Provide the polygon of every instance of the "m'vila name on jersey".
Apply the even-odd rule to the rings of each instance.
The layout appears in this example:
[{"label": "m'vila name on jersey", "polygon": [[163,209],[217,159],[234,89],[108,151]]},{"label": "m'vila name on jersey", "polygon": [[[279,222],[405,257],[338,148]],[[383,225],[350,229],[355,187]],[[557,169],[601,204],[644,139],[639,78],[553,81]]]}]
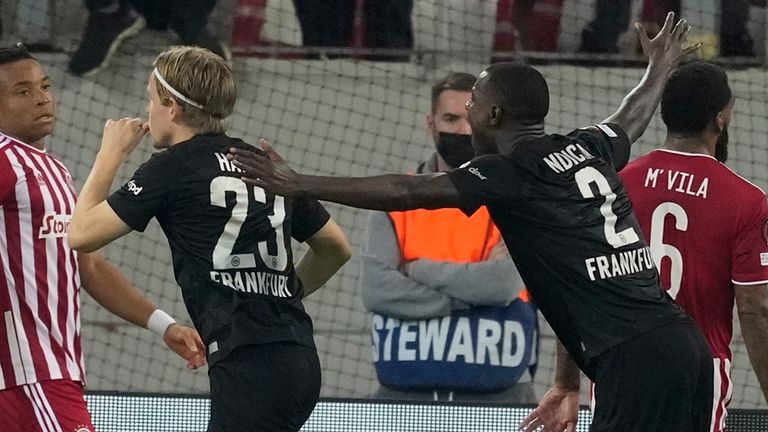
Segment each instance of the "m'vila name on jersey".
[{"label": "m'vila name on jersey", "polygon": [[[657,183],[671,191],[697,197],[707,198],[709,178],[705,177],[702,179],[698,178],[693,174],[685,172],[673,170],[667,170],[659,168],[648,168],[646,177],[644,187],[649,188],[657,188]],[[662,182],[658,181],[661,176]]]},{"label": "m'vila name on jersey", "polygon": [[586,258],[585,263],[586,269],[590,280],[604,279],[636,273],[655,268],[654,263],[651,255],[650,248],[647,246],[642,248],[601,256]]}]

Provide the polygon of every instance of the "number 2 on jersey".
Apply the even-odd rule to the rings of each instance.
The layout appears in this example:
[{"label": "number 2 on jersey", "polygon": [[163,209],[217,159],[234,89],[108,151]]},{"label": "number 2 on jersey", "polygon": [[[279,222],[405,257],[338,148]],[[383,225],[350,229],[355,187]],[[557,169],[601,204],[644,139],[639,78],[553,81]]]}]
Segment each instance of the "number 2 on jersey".
[{"label": "number 2 on jersey", "polygon": [[[238,268],[252,268],[256,266],[255,253],[232,254],[236,242],[239,237],[241,228],[248,216],[248,207],[249,201],[247,185],[239,179],[233,177],[219,176],[212,180],[210,186],[211,204],[220,207],[227,208],[226,197],[226,192],[235,192],[235,203],[228,221],[214,248],[212,260],[214,269],[218,270]],[[276,271],[282,271],[286,269],[288,262],[282,225],[285,218],[284,196],[274,196],[273,211],[268,217],[272,228],[275,232],[276,247],[276,255],[271,255],[268,250],[267,240],[258,243],[259,254],[262,262],[269,268]],[[254,197],[257,202],[267,204],[265,190],[259,187],[253,187]]]},{"label": "number 2 on jersey", "polygon": [[632,227],[627,228],[619,232],[616,231],[617,215],[613,212],[612,205],[616,199],[616,195],[612,190],[607,180],[598,170],[591,166],[587,166],[579,170],[575,173],[575,179],[583,197],[588,198],[594,198],[595,196],[590,186],[592,183],[596,184],[599,192],[605,199],[604,203],[600,206],[600,211],[604,219],[604,232],[606,239],[611,246],[615,248],[619,248],[639,241],[639,236]]}]

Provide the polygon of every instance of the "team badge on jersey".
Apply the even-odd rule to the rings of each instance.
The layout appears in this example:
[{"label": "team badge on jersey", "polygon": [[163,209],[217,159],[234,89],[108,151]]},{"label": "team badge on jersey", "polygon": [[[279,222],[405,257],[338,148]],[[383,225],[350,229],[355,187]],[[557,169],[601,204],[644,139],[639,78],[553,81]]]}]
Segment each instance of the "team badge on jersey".
[{"label": "team badge on jersey", "polygon": [[762,233],[764,241],[768,244],[768,221],[766,221],[763,225],[762,229]]},{"label": "team badge on jersey", "polygon": [[65,180],[67,184],[71,189],[76,190],[75,185],[73,181],[73,179],[69,173],[65,173]]},{"label": "team badge on jersey", "polygon": [[47,187],[47,183],[44,177],[43,176],[39,171],[35,170],[34,169],[34,174],[38,183],[39,186],[43,186]]}]

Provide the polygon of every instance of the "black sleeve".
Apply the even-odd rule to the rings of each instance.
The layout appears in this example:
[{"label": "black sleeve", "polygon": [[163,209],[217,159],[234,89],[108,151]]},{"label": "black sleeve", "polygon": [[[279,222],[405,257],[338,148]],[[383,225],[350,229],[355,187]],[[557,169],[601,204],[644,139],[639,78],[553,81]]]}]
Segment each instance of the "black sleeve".
[{"label": "black sleeve", "polygon": [[606,123],[596,125],[591,127],[575,130],[568,134],[569,137],[576,138],[589,144],[592,148],[597,150],[604,158],[612,163],[617,171],[621,170],[629,160],[631,144],[628,137],[621,127],[613,123]]},{"label": "black sleeve", "polygon": [[108,197],[107,201],[110,206],[121,219],[134,230],[143,232],[150,220],[161,212],[167,200],[169,190],[174,183],[174,178],[176,171],[174,162],[170,159],[168,150],[154,155],[146,162],[140,166],[131,179],[118,190]]},{"label": "black sleeve", "polygon": [[500,155],[485,155],[476,158],[461,167],[448,173],[450,179],[459,193],[461,204],[460,208],[466,215],[470,216],[480,207],[484,205],[503,203],[510,203],[516,200],[519,195],[519,183],[515,179],[515,168]]},{"label": "black sleeve", "polygon": [[304,242],[320,230],[330,219],[330,215],[327,211],[317,200],[304,198],[294,201],[291,219],[291,237],[300,242]]}]

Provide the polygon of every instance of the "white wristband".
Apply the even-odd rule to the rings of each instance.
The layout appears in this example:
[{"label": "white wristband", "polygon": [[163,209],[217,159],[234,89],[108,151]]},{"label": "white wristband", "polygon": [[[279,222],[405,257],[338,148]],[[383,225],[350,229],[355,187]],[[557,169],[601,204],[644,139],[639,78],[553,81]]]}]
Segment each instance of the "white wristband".
[{"label": "white wristband", "polygon": [[156,309],[151,315],[147,323],[147,329],[148,329],[162,337],[165,333],[168,327],[176,322],[173,318],[161,309]]}]

